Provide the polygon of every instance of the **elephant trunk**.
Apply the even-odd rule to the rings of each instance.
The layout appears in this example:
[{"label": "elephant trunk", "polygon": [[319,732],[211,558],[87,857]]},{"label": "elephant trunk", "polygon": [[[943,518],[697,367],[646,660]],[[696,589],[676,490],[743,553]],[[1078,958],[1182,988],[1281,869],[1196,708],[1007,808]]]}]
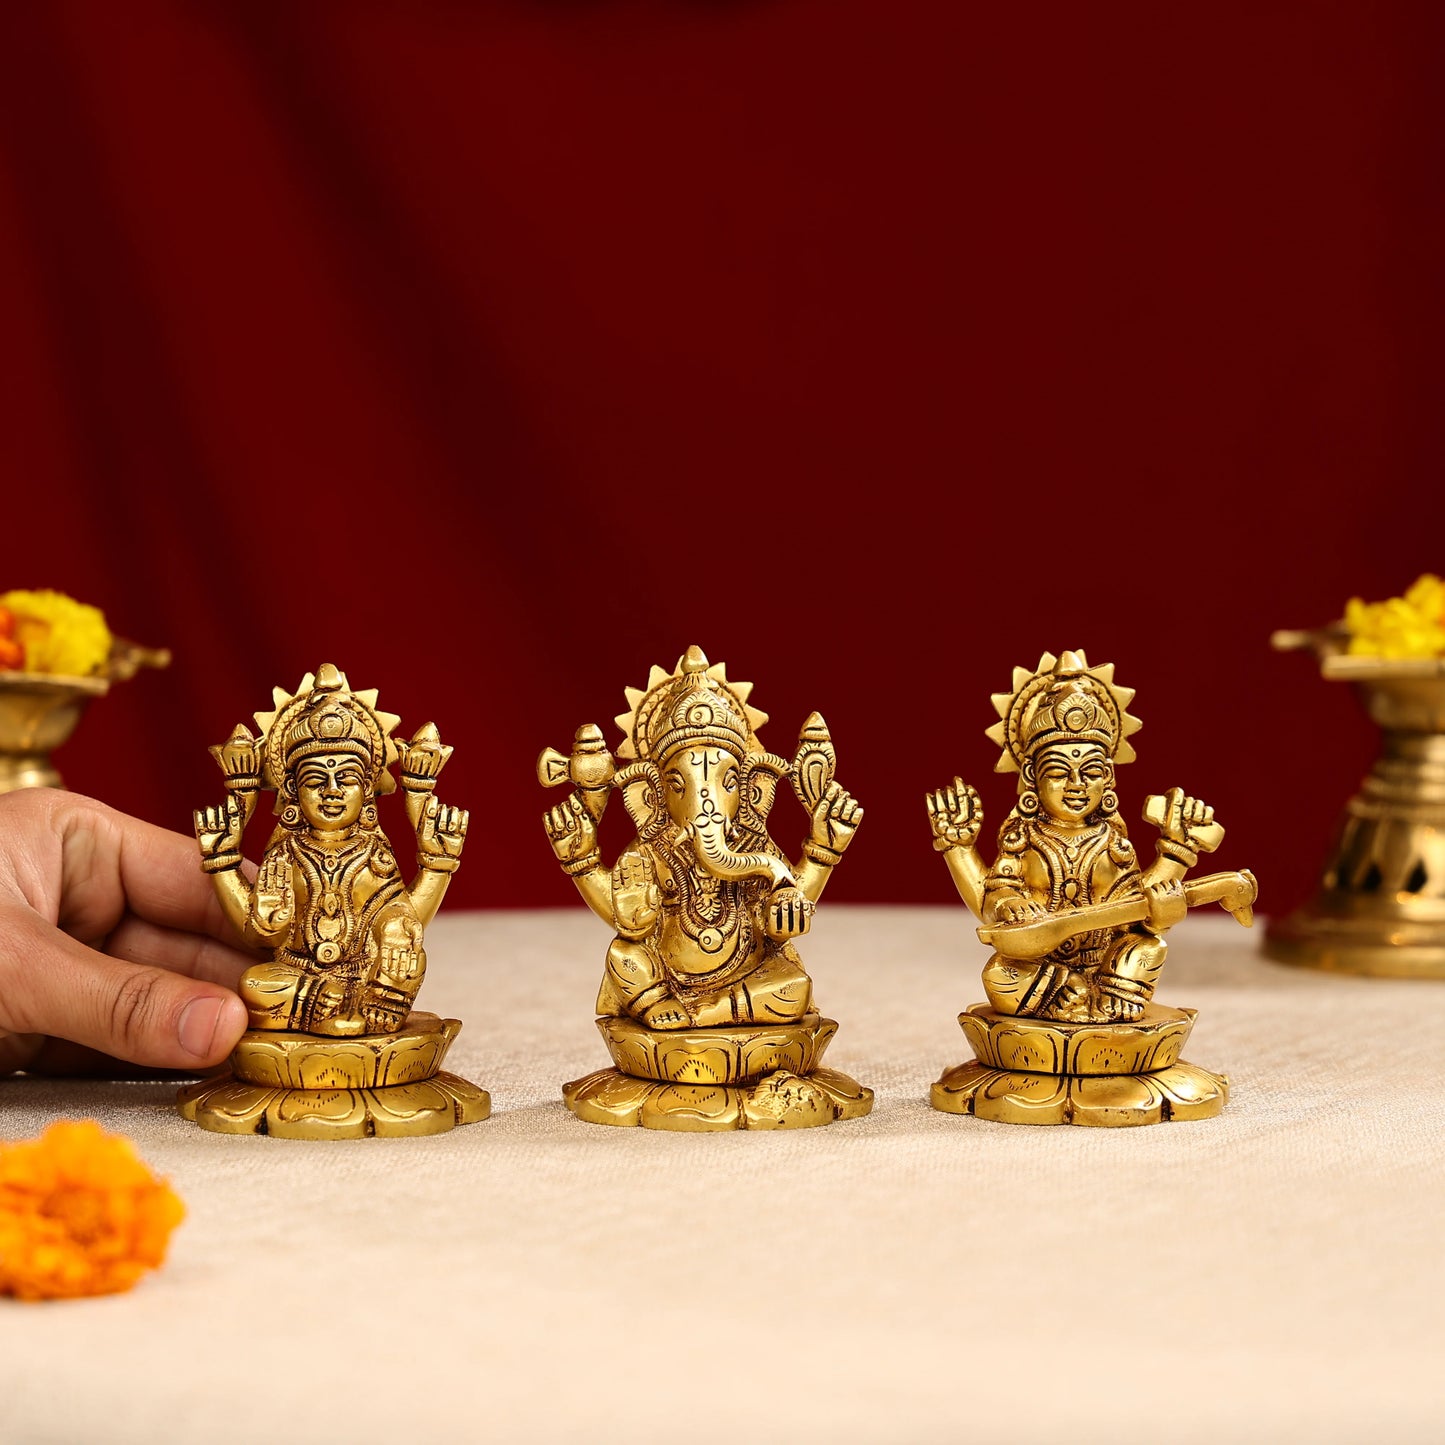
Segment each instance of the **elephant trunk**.
[{"label": "elephant trunk", "polygon": [[690,828],[694,853],[699,864],[711,875],[717,878],[735,880],[747,877],[764,876],[771,878],[774,887],[795,886],[788,864],[766,852],[734,853],[725,836],[725,823],[721,817],[699,819]]}]

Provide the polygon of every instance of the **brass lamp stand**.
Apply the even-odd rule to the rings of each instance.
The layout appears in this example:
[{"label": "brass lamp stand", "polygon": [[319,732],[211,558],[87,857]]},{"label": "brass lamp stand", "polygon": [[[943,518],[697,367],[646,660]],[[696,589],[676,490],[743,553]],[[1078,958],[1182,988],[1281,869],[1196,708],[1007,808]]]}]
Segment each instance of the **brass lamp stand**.
[{"label": "brass lamp stand", "polygon": [[92,699],[106,695],[112,683],[129,679],[142,667],[166,668],[170,661],[169,650],[147,648],[116,638],[103,674],[89,677],[65,676],[31,672],[0,672],[0,793],[31,787],[63,788],[63,780],[49,755],[68,740]]},{"label": "brass lamp stand", "polygon": [[1348,655],[1342,631],[1328,629],[1314,632],[1277,632],[1271,641],[1278,650],[1314,650],[1324,679],[1352,682],[1369,715],[1382,728],[1382,751],[1358,791],[1349,801],[1316,894],[1300,910],[1268,925],[1265,954],[1282,962],[1342,972],[1388,977],[1445,978],[1445,658],[1387,659]]}]

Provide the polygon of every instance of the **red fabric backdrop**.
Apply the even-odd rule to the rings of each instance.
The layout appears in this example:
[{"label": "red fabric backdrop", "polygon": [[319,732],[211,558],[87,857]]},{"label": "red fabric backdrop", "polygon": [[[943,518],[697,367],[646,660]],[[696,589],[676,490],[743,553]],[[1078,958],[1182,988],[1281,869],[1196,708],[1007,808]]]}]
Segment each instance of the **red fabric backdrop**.
[{"label": "red fabric backdrop", "polygon": [[[413,726],[433,717],[458,749],[443,790],[474,810],[474,836],[453,897],[466,904],[568,904],[540,829],[535,753],[620,710],[623,690],[695,641],[756,686],[778,752],[814,706],[833,725],[844,780],[870,815],[832,896],[855,901],[943,901],[951,886],[928,846],[922,792],[962,770],[1001,819],[1011,792],[982,733],[1014,664],[1080,645],[1139,690],[1139,762],[1121,778],[1126,807],[1177,781],[1212,801],[1231,831],[1221,862],[1255,867],[1272,908],[1304,893],[1371,742],[1348,694],[1267,647],[1270,628],[1329,620],[1351,592],[1385,596],[1445,561],[1440,535],[1442,11],[1437,5],[972,5],[953,0],[640,0],[214,5],[130,2],[6,7],[0,22],[0,340],[5,356],[3,584],[58,586],[104,606],[118,631],[175,649],[175,663],[99,703],[60,758],[71,785],[181,829],[219,784],[204,748],[321,660],[334,660]],[[801,817],[783,797],[776,831],[792,844]]]}]

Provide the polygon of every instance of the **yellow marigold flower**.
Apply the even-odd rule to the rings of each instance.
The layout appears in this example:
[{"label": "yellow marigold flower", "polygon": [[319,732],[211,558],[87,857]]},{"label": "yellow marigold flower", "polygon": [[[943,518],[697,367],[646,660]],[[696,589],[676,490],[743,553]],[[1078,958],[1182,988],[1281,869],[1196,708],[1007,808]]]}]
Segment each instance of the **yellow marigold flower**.
[{"label": "yellow marigold flower", "polygon": [[1347,603],[1344,622],[1350,637],[1349,650],[1350,654],[1392,659],[1445,657],[1445,581],[1432,574],[1424,574],[1402,596],[1371,604],[1354,597]]},{"label": "yellow marigold flower", "polygon": [[154,1177],[126,1138],[105,1133],[95,1121],[56,1121],[39,1140],[0,1144],[0,1292],[26,1300],[69,1298],[118,1292],[131,1288],[145,1271],[163,1263],[169,1237],[185,1209],[167,1183]]},{"label": "yellow marigold flower", "polygon": [[112,636],[101,610],[53,590],[14,590],[0,595],[0,606],[15,614],[15,637],[25,651],[25,671],[72,676],[88,676],[102,672],[111,652]]},{"label": "yellow marigold flower", "polygon": [[1405,593],[1404,600],[1421,616],[1433,619],[1438,623],[1445,623],[1445,581],[1433,574],[1423,574]]}]

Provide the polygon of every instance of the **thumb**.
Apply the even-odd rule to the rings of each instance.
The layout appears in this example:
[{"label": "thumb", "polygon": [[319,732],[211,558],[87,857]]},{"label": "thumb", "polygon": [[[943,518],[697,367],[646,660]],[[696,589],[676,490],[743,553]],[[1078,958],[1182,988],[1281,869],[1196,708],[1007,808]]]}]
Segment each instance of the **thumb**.
[{"label": "thumb", "polygon": [[237,995],[218,984],[193,979],[162,968],[121,961],[83,945],[38,917],[12,913],[0,931],[0,1029],[62,1038],[132,1062],[154,1067],[194,1069],[217,1064],[230,1052],[248,1023],[245,1006]]}]

